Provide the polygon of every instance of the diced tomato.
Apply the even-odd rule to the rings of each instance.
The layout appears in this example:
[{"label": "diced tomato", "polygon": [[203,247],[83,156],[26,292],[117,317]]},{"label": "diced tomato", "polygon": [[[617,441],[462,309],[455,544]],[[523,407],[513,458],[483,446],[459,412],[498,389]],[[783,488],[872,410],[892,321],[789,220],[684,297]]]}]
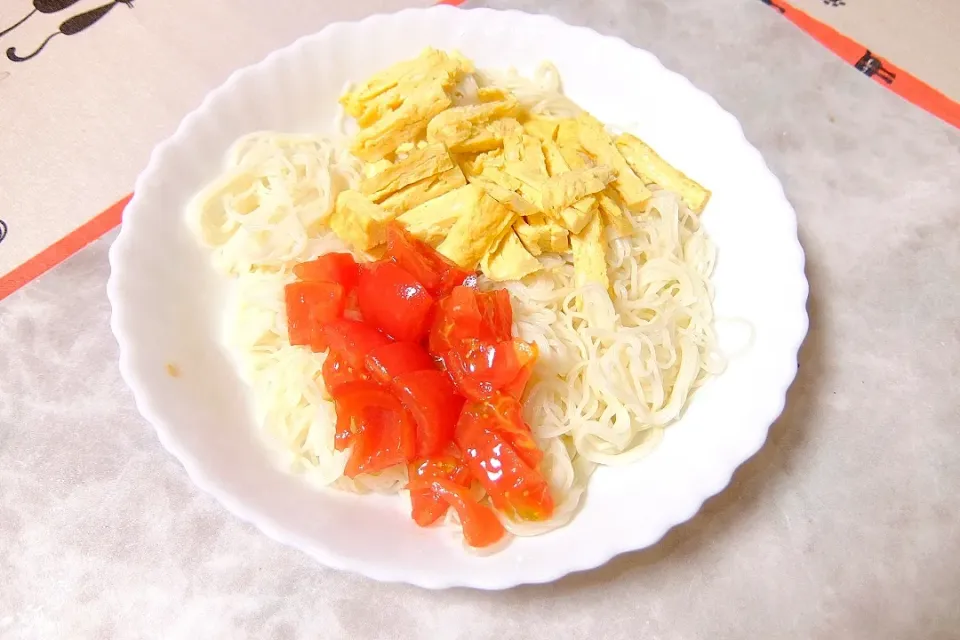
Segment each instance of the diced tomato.
[{"label": "diced tomato", "polygon": [[344,415],[342,416],[338,415],[335,427],[334,443],[336,451],[343,451],[353,444],[355,435],[359,432],[360,426],[356,424],[354,416]]},{"label": "diced tomato", "polygon": [[543,458],[543,453],[537,445],[530,428],[523,419],[522,405],[517,399],[509,395],[499,393],[481,403],[473,403],[470,410],[475,418],[481,420],[486,427],[492,429],[504,437],[526,464],[533,469],[537,470]]},{"label": "diced tomato", "polygon": [[431,353],[437,356],[442,356],[462,339],[477,338],[481,331],[483,320],[477,298],[476,290],[463,286],[458,286],[451,291],[450,295],[440,301],[438,305],[431,324],[428,342],[428,347]]},{"label": "diced tomato", "polygon": [[443,358],[447,372],[461,394],[473,399],[483,399],[489,397],[499,390],[517,398],[521,396],[531,373],[536,360],[536,348],[520,340],[511,340],[496,344],[474,339],[464,339],[456,346],[447,351]]},{"label": "diced tomato", "polygon": [[517,360],[520,366],[520,370],[511,382],[501,387],[501,391],[515,398],[515,399],[520,400],[532,375],[533,370],[539,355],[539,349],[535,343],[528,343],[521,340],[515,339],[513,344]]},{"label": "diced tomato", "polygon": [[375,329],[359,321],[347,319],[338,319],[322,326],[321,335],[332,353],[339,355],[343,362],[358,370],[364,370],[366,356],[374,349],[392,342],[389,338]]},{"label": "diced tomato", "polygon": [[512,309],[507,291],[503,289],[486,292],[480,292],[468,286],[458,286],[453,289],[448,297],[440,301],[431,326],[429,345],[431,352],[442,353],[457,345],[459,341],[467,339],[495,343],[505,342],[512,339]]},{"label": "diced tomato", "polygon": [[492,510],[472,499],[467,489],[450,480],[443,478],[435,478],[430,480],[421,480],[412,482],[410,486],[411,491],[430,491],[440,500],[445,501],[457,511],[462,525],[464,538],[468,545],[475,547],[484,547],[494,544],[503,538],[506,532],[504,528]]},{"label": "diced tomato", "polygon": [[[397,224],[390,224],[387,228],[387,251],[386,255],[414,277],[429,291],[434,294],[441,293],[443,270],[442,265],[439,269],[437,262],[432,255],[433,249],[413,237]],[[423,250],[424,245],[430,252]]]},{"label": "diced tomato", "polygon": [[414,418],[417,426],[417,455],[423,457],[437,455],[452,441],[454,430],[465,398],[457,394],[453,385],[445,374],[435,369],[425,369],[399,374],[394,381],[394,387],[402,403]]},{"label": "diced tomato", "polygon": [[396,340],[419,342],[427,332],[434,299],[420,283],[409,273],[394,262],[386,261],[380,261],[361,266],[358,290],[359,307],[365,322],[382,330]]},{"label": "diced tomato", "polygon": [[356,369],[347,364],[339,353],[330,352],[327,356],[322,367],[322,375],[327,392],[332,396],[336,393],[337,389],[342,385],[346,383],[371,379],[365,369]]},{"label": "diced tomato", "polygon": [[[450,480],[460,486],[469,487],[471,480],[470,473],[466,466],[457,456],[448,455],[417,459],[408,465],[409,482],[415,486],[419,483],[437,478],[442,478]],[[436,521],[445,514],[449,506],[448,502],[441,500],[432,488],[410,489],[411,505],[411,514],[416,523],[421,526],[428,526]]]},{"label": "diced tomato", "polygon": [[294,282],[286,285],[284,293],[290,345],[310,345],[315,351],[321,351],[325,347],[320,329],[323,325],[342,316],[344,309],[344,291],[341,285],[334,283],[304,282]]},{"label": "diced tomato", "polygon": [[327,253],[313,260],[295,265],[293,269],[295,276],[304,281],[337,283],[341,285],[347,295],[356,288],[358,282],[359,266],[350,253]]},{"label": "diced tomato", "polygon": [[499,419],[491,416],[489,407],[478,407],[476,403],[465,405],[456,428],[456,441],[464,453],[464,457],[474,478],[478,480],[485,489],[496,507],[514,519],[539,521],[549,518],[553,514],[554,504],[547,482],[539,472],[525,461],[518,451],[522,447],[512,445],[509,437],[497,429],[504,426]]},{"label": "diced tomato", "polygon": [[452,288],[461,284],[471,274],[450,261],[427,244],[413,237],[398,224],[392,222],[387,229],[387,256],[418,280],[433,296],[441,296],[447,294]]},{"label": "diced tomato", "polygon": [[480,293],[469,287],[461,286],[453,289],[448,298],[450,305],[448,309],[448,317],[454,324],[457,330],[457,337],[476,337],[482,328],[483,317],[479,302]]},{"label": "diced tomato", "polygon": [[519,380],[524,365],[531,358],[527,345],[511,339],[512,315],[508,293],[504,290],[483,293],[464,286],[453,288],[450,295],[439,303],[431,327],[427,345],[431,353],[443,359],[444,366],[460,393],[472,399],[486,398],[499,389],[509,386],[512,393],[522,392],[529,374]]},{"label": "diced tomato", "polygon": [[506,289],[498,289],[477,294],[477,299],[483,320],[481,332],[477,337],[498,342],[502,342],[510,340],[512,336],[513,313],[509,293]]},{"label": "diced tomato", "polygon": [[352,478],[361,473],[376,473],[394,465],[411,461],[415,454],[415,426],[398,399],[386,389],[371,381],[357,381],[341,385],[333,396],[337,415],[337,445],[344,441],[352,443],[353,447],[343,474]]},{"label": "diced tomato", "polygon": [[450,350],[442,358],[445,371],[459,393],[469,399],[480,401],[493,395],[496,390],[489,382],[469,375],[468,365],[456,350]]},{"label": "diced tomato", "polygon": [[436,370],[435,360],[418,344],[413,342],[394,342],[373,349],[366,357],[366,367],[374,379],[381,384],[388,385],[400,374],[427,369]]},{"label": "diced tomato", "polygon": [[466,366],[467,375],[489,383],[494,389],[498,389],[513,381],[521,369],[520,363],[512,340],[497,344],[487,343],[478,340],[462,341],[456,350],[461,356]]},{"label": "diced tomato", "polygon": [[343,475],[378,473],[396,464],[408,464],[412,517],[423,527],[439,520],[451,506],[458,512],[467,543],[477,547],[493,544],[506,534],[492,509],[472,499],[468,489],[474,479],[482,484],[495,507],[517,520],[542,520],[552,516],[554,505],[549,486],[539,469],[543,455],[522,415],[520,401],[538,357],[537,346],[512,338],[513,312],[507,290],[478,291],[476,274],[465,271],[396,225],[389,226],[386,259],[359,266],[349,253],[330,253],[294,267],[299,281],[287,286],[285,294],[291,344],[305,344],[316,350],[329,349],[321,374],[336,408],[335,449],[351,451]]}]

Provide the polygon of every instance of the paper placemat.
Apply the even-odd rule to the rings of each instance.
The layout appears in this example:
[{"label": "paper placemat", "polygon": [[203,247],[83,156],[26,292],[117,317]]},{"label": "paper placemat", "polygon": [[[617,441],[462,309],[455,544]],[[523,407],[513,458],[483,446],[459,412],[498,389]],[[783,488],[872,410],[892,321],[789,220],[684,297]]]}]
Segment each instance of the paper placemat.
[{"label": "paper placemat", "polygon": [[[433,4],[435,0],[361,0],[349,3],[288,0],[281,5],[251,0],[211,0],[201,3],[185,0],[36,0],[14,0],[0,10],[0,78],[0,268],[0,300],[118,224],[136,175],[144,167],[152,146],[171,133],[179,120],[234,69],[260,60],[267,53],[336,20],[354,19],[372,13]],[[932,0],[922,3],[895,0],[762,0],[872,79],[950,123],[960,126],[960,105],[949,96],[960,97],[960,43],[950,32],[960,21],[960,1]],[[464,0],[441,0],[441,4],[460,5]],[[736,10],[741,11],[753,0],[745,0]]]},{"label": "paper placemat", "polygon": [[[173,132],[180,120],[235,69],[259,61],[270,52],[335,21],[358,19],[371,14],[433,4],[432,0],[356,0],[349,2],[290,0],[267,2],[260,0],[138,0],[134,2],[95,0],[5,0],[0,8],[0,96],[0,221],[0,275],[6,274],[87,223],[92,217],[128,194],[154,146]],[[55,263],[119,223],[119,209],[115,209],[53,251],[39,267]],[[34,273],[0,283],[1,298]]]},{"label": "paper placemat", "polygon": [[726,489],[651,549],[620,556],[601,568],[552,583],[493,593],[456,589],[437,592],[375,581],[322,567],[305,554],[274,542],[198,489],[140,415],[117,370],[117,345],[109,330],[110,306],[104,294],[112,232],[0,303],[0,639],[5,640],[531,640],[953,640],[960,625],[960,526],[960,399],[959,274],[960,131],[914,107],[838,59],[757,0],[478,0],[467,5],[546,12],[644,47],[712,96],[735,117],[781,182],[796,211],[810,285],[810,329],[785,409],[762,449],[739,469]]},{"label": "paper placemat", "polygon": [[896,64],[896,66],[936,89],[954,101],[960,100],[960,40],[957,36],[960,28],[960,2],[953,0],[789,0],[790,4],[856,42],[876,56]]}]

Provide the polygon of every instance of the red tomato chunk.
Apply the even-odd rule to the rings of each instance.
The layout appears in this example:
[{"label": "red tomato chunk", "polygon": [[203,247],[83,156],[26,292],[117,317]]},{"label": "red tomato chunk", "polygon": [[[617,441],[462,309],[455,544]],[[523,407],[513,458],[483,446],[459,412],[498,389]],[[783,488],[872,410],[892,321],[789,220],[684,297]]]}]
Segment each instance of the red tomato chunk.
[{"label": "red tomato chunk", "polygon": [[344,475],[376,474],[402,463],[408,470],[412,517],[419,526],[431,526],[453,508],[459,516],[466,542],[479,548],[502,540],[506,532],[492,509],[476,500],[470,484],[481,485],[495,508],[516,520],[542,520],[551,517],[554,506],[548,485],[539,468],[543,455],[523,418],[520,401],[539,355],[536,346],[512,337],[513,314],[507,290],[477,291],[476,275],[458,267],[394,223],[388,227],[386,256],[380,261],[358,264],[350,254],[330,253],[293,267],[298,280],[286,286],[285,299],[290,343],[328,352],[319,376],[334,402],[337,418],[334,441],[335,449],[350,452]]},{"label": "red tomato chunk", "polygon": [[430,315],[434,302],[433,296],[409,273],[395,263],[388,261],[380,261],[361,266],[358,290],[358,301],[361,313],[365,321],[381,330],[396,340],[411,341],[418,341],[426,334]]}]

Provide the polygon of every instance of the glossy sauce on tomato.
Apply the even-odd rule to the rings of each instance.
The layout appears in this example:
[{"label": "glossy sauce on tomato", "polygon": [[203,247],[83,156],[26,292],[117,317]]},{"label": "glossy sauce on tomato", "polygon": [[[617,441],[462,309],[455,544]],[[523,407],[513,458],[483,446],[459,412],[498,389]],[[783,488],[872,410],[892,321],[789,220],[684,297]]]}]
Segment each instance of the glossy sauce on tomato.
[{"label": "glossy sauce on tomato", "polygon": [[506,531],[490,507],[474,498],[471,483],[482,485],[493,506],[514,520],[542,520],[551,517],[554,507],[548,484],[539,470],[543,455],[522,415],[520,400],[538,356],[536,347],[513,337],[510,298],[505,289],[483,292],[476,289],[476,275],[458,267],[393,223],[388,227],[386,257],[374,262],[358,264],[349,254],[331,253],[294,267],[298,280],[287,286],[285,296],[290,342],[326,354],[320,377],[336,409],[335,448],[350,451],[344,474],[348,477],[379,473],[398,464],[407,466],[412,518],[423,527],[439,521],[451,507],[457,512],[467,544],[484,547],[502,539]]}]

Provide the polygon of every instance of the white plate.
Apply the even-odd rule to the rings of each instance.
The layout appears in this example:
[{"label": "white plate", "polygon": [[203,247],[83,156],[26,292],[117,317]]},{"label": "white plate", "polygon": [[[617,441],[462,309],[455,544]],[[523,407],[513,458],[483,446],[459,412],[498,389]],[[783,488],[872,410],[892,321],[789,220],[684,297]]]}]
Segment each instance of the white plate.
[{"label": "white plate", "polygon": [[[682,77],[665,69],[654,56],[615,39],[547,17],[519,13],[437,7],[372,17],[357,23],[335,24],[233,74],[155,150],[124,213],[122,230],[109,255],[112,269],[107,291],[113,307],[112,328],[120,347],[120,368],[141,412],[198,486],[217,497],[228,509],[277,540],[302,549],[327,565],[387,581],[401,581],[431,588],[458,586],[494,589],[553,580],[569,572],[597,567],[618,553],[654,545],[669,528],[690,518],[705,500],[726,486],[735,468],[759,449],[780,411],[797,366],[797,352],[807,328],[804,258],[796,236],[796,215],[758,152],[747,142],[737,121]],[[750,320],[756,332],[753,348],[697,394],[683,420],[669,429],[658,450],[637,465],[599,470],[592,478],[584,508],[569,526],[540,537],[514,540],[504,551],[489,557],[471,556],[444,530],[417,528],[398,497],[356,496],[317,489],[273,466],[255,431],[246,391],[219,341],[225,280],[217,276],[183,219],[186,202],[221,169],[226,150],[237,137],[257,129],[328,131],[342,87],[429,46],[463,51],[482,67],[514,66],[529,73],[544,58],[559,66],[568,95],[603,121],[631,129],[670,161],[715,191],[703,219],[720,252],[715,278],[717,315]],[[740,339],[720,326],[721,340],[729,346]],[[166,365],[175,364],[182,374],[172,378]]]}]

